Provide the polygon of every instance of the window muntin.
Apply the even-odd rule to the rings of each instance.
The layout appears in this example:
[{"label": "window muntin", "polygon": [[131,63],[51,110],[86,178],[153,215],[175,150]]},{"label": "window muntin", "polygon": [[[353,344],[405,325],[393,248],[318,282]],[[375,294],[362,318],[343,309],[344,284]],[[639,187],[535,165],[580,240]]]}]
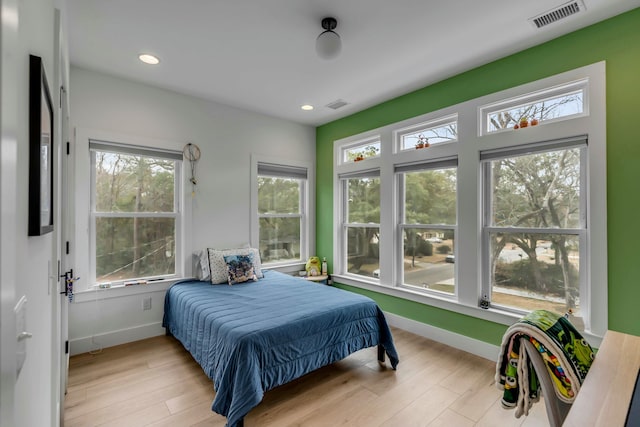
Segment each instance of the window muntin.
[{"label": "window muntin", "polygon": [[401,261],[402,284],[449,294],[455,294],[455,237],[457,201],[457,176],[456,159],[446,161],[396,167],[400,187],[402,220],[400,224],[402,255]]},{"label": "window muntin", "polygon": [[92,231],[91,235],[92,261],[96,282],[114,282],[153,277],[173,277],[177,271],[176,249],[179,245],[177,227],[179,216],[178,202],[181,155],[101,142],[90,142],[91,152],[91,207]]},{"label": "window muntin", "polygon": [[265,264],[295,261],[302,259],[301,250],[304,233],[304,202],[306,183],[306,178],[288,177],[278,177],[258,175],[258,209],[259,247],[261,259]]},{"label": "window muntin", "polygon": [[343,178],[344,207],[345,211],[343,215],[343,237],[345,244],[345,270],[349,273],[375,278],[379,278],[380,270],[379,247],[380,243],[380,176],[370,175]]},{"label": "window muntin", "polygon": [[481,108],[484,126],[483,133],[491,133],[506,130],[512,130],[560,120],[565,120],[581,116],[587,113],[587,79],[573,83],[532,93],[512,100],[502,102]]},{"label": "window muntin", "polygon": [[401,130],[397,132],[399,143],[399,150],[402,151],[423,148],[442,143],[457,141],[458,137],[458,129],[457,116],[450,116],[442,119],[432,121]]},{"label": "window muntin", "polygon": [[359,161],[380,156],[381,148],[381,144],[379,138],[374,138],[365,141],[361,141],[343,148],[342,151],[342,163],[358,162]]},{"label": "window muntin", "polygon": [[584,276],[580,261],[584,256],[584,245],[580,241],[586,236],[585,203],[585,181],[586,145],[583,141],[570,141],[551,145],[556,148],[545,150],[543,143],[537,152],[531,152],[531,148],[519,150],[528,152],[518,154],[514,152],[503,157],[498,153],[484,154],[486,206],[486,269],[489,276],[488,285],[492,303],[520,310],[530,310],[543,308],[563,314],[571,309],[578,320],[582,323],[582,315],[580,311],[580,277]]}]

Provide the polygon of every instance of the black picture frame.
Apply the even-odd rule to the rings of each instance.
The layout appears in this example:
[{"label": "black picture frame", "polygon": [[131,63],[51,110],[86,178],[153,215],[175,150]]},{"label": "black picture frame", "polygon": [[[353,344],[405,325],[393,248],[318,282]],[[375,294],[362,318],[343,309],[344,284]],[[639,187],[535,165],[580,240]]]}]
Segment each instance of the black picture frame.
[{"label": "black picture frame", "polygon": [[28,236],[41,236],[54,230],[53,168],[54,128],[54,119],[52,102],[42,58],[30,54],[29,83],[29,199]]}]

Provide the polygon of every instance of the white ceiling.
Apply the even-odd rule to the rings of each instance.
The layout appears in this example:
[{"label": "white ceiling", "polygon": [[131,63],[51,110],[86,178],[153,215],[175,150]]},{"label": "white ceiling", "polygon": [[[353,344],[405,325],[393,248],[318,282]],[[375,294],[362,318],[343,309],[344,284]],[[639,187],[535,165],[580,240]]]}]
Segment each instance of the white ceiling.
[{"label": "white ceiling", "polygon": [[[320,125],[470,69],[640,6],[640,0],[582,0],[587,10],[537,30],[527,19],[564,4],[562,0],[288,0],[67,0],[71,63],[75,65],[226,104],[310,125]],[[336,31],[342,38],[343,47],[339,58],[323,61],[315,55],[315,39],[322,30],[320,20],[328,15],[338,19]],[[158,66],[145,65],[136,58],[142,52],[155,54],[162,60]],[[325,106],[339,99],[347,101],[348,105],[335,111]],[[312,112],[301,111],[300,106],[307,103],[316,106]]]}]

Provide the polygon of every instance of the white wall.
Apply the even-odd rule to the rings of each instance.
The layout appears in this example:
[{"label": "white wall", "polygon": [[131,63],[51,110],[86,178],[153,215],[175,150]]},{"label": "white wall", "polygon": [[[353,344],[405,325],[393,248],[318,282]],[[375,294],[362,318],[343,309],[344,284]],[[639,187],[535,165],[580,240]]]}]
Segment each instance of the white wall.
[{"label": "white wall", "polygon": [[[179,150],[188,142],[197,144],[201,148],[202,155],[197,167],[198,186],[195,198],[186,197],[191,209],[189,220],[192,232],[186,238],[190,243],[184,254],[189,265],[192,250],[210,247],[227,247],[249,243],[250,237],[250,178],[251,154],[315,163],[315,128],[219,104],[72,66],[70,89],[72,127],[82,129],[82,134],[107,133],[129,136],[133,139],[166,141]],[[106,346],[154,335],[161,333],[162,302],[165,286],[153,284],[140,288],[113,289],[76,295],[76,302],[70,306],[70,334],[72,355],[93,348],[90,337],[96,335],[94,341]],[[142,299],[147,296],[154,298],[152,311],[142,311]],[[100,315],[96,318],[92,307],[98,307]],[[211,80],[211,84],[225,84]]]}]

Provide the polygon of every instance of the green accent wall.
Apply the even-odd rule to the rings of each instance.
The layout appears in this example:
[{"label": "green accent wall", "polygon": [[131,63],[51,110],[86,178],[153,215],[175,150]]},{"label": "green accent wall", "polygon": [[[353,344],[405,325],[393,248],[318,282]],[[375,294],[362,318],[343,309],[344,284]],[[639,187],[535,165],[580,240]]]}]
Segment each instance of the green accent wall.
[{"label": "green accent wall", "polygon": [[[316,128],[317,172],[317,252],[332,260],[333,247],[333,141],[479,97],[600,61],[606,61],[607,144],[608,286],[608,324],[610,329],[640,336],[640,222],[636,216],[640,211],[640,81],[640,7],[618,16],[471,70],[341,119]],[[403,299],[342,285],[337,286],[370,296],[386,311],[493,344],[499,344],[506,326]],[[604,282],[594,286],[607,286]]]}]

